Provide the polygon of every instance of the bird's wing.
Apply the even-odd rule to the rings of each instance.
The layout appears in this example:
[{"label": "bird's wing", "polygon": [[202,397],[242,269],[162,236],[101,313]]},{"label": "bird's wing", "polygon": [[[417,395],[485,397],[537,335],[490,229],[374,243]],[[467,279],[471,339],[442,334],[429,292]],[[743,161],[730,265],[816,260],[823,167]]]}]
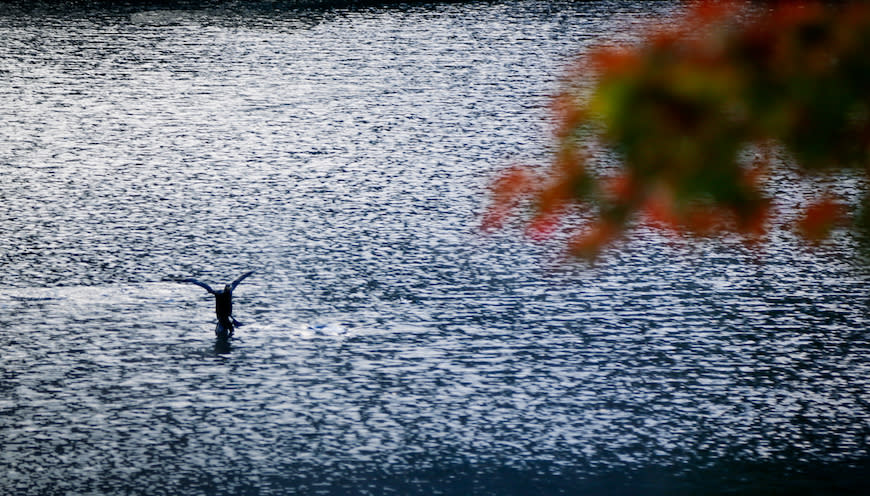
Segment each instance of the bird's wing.
[{"label": "bird's wing", "polygon": [[254,273],[254,271],[250,271],[242,275],[231,283],[231,289],[234,290],[239,283],[240,283],[247,277]]},{"label": "bird's wing", "polygon": [[185,279],[181,282],[187,282],[195,284],[203,288],[207,291],[212,294],[215,294],[215,291],[208,285],[207,284],[191,278],[187,279]]}]

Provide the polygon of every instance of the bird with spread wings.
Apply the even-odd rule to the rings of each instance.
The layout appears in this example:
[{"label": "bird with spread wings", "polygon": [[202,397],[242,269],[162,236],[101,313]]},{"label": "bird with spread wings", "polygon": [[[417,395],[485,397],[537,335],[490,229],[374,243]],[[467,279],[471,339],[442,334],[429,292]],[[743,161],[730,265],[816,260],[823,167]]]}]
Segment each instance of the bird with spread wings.
[{"label": "bird with spread wings", "polygon": [[234,328],[241,325],[232,315],[232,294],[236,287],[246,278],[255,272],[250,271],[243,274],[231,283],[225,285],[222,290],[215,290],[205,283],[191,278],[185,279],[181,282],[187,282],[195,284],[203,288],[215,297],[215,309],[218,321],[215,332],[218,337],[225,338],[232,336]]}]

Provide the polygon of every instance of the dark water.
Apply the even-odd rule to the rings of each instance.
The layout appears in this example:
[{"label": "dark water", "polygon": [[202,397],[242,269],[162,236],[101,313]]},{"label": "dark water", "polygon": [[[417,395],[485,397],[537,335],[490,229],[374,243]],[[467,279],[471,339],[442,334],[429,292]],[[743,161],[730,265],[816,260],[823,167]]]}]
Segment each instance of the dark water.
[{"label": "dark water", "polygon": [[[488,177],[504,163],[540,160],[548,149],[546,105],[562,66],[599,36],[621,36],[628,27],[675,12],[675,3],[621,2],[569,3],[528,1],[320,11],[103,11],[62,15],[15,13],[0,17],[0,273],[0,494],[558,494],[861,493],[870,454],[870,346],[867,271],[854,262],[855,242],[844,232],[822,248],[808,249],[782,228],[758,251],[731,240],[689,242],[642,230],[591,268],[561,265],[509,233],[484,238],[475,231]],[[228,346],[214,340],[213,301],[201,288],[173,281],[192,276],[219,285],[252,268],[258,271],[236,290],[236,316],[245,324]],[[783,181],[780,207],[787,214],[810,190]],[[857,195],[861,184],[846,177],[833,185],[847,195]]]}]

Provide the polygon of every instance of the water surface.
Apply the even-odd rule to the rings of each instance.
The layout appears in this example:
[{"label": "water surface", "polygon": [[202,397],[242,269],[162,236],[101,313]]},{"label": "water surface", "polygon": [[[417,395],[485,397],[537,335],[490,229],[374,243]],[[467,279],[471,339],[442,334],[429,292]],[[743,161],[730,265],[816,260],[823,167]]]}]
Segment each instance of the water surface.
[{"label": "water surface", "polygon": [[[867,272],[854,263],[855,242],[844,232],[822,248],[808,249],[785,229],[775,230],[765,248],[752,250],[733,240],[689,242],[642,229],[592,267],[561,264],[508,232],[482,238],[475,229],[487,182],[495,169],[513,161],[541,161],[548,151],[546,107],[564,65],[600,36],[624,36],[628,28],[675,13],[677,4],[664,2],[541,2],[523,1],[341,10],[148,10],[0,16],[0,227],[0,262],[4,285],[0,293],[0,492],[19,494],[646,494],[797,491],[856,492],[866,483],[870,421]],[[258,271],[236,291],[236,317],[246,324],[228,345],[214,340],[213,301],[201,288],[175,281],[192,276],[218,286],[251,269]],[[778,195],[786,214],[811,191],[784,180]],[[859,195],[861,183],[845,177],[834,186],[847,195]]]}]

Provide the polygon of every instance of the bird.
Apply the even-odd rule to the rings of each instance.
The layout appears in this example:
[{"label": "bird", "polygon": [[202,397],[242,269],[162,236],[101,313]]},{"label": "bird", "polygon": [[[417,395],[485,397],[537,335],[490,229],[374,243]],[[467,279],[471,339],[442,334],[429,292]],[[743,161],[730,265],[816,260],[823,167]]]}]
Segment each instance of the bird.
[{"label": "bird", "polygon": [[232,315],[232,293],[238,285],[243,280],[256,271],[250,271],[243,274],[232,282],[225,285],[222,290],[214,290],[207,284],[192,278],[185,279],[180,282],[193,283],[203,288],[215,297],[215,309],[218,321],[215,331],[217,337],[225,339],[233,336],[234,328],[241,325]]}]

